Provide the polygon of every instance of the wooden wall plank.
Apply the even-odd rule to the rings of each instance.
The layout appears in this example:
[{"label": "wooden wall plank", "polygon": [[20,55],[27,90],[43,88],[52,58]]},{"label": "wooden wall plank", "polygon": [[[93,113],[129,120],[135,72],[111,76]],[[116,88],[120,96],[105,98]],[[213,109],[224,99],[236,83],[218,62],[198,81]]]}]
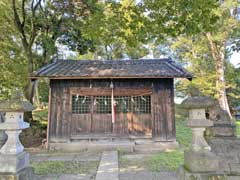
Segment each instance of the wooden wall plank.
[{"label": "wooden wall plank", "polygon": [[174,94],[173,83],[173,79],[160,79],[156,81],[154,81],[154,82],[152,105],[151,105],[153,110],[152,114],[153,122],[153,134],[156,140],[162,141],[175,140],[175,121],[174,116],[175,118],[174,111]]}]

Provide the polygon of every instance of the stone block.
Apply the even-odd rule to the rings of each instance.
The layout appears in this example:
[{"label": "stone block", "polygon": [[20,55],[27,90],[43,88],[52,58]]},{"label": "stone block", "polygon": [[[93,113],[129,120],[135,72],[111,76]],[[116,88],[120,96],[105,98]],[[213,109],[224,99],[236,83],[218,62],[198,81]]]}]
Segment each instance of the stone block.
[{"label": "stone block", "polygon": [[173,150],[179,148],[179,146],[178,142],[174,141],[170,142],[153,142],[152,140],[151,144],[136,144],[134,147],[134,151],[139,152],[145,153],[149,152],[153,153],[155,152],[164,151]]},{"label": "stone block", "polygon": [[213,126],[213,121],[208,120],[204,119],[198,119],[194,120],[190,119],[187,121],[187,126],[190,127],[209,127]]},{"label": "stone block", "polygon": [[189,112],[189,119],[192,120],[198,120],[205,119],[203,120],[207,119],[205,117],[205,108],[198,108],[196,109],[190,109]]},{"label": "stone block", "polygon": [[226,159],[221,159],[220,157],[219,170],[219,171],[224,172],[228,174],[230,173],[230,167],[229,163],[224,160]]},{"label": "stone block", "polygon": [[16,173],[0,173],[0,180],[32,180],[34,175],[33,174],[33,169],[31,167],[27,167]]},{"label": "stone block", "polygon": [[14,155],[0,154],[0,165],[1,163],[0,173],[16,173],[21,170],[29,166],[29,154],[25,152],[23,152],[16,155]]},{"label": "stone block", "polygon": [[228,163],[239,163],[239,161],[238,154],[234,153],[231,154],[231,152],[227,153],[224,155],[224,161]]},{"label": "stone block", "polygon": [[209,138],[209,143],[213,152],[217,154],[227,154],[229,155],[235,153],[239,153],[240,151],[240,139],[238,139],[234,137],[215,137],[210,139]]},{"label": "stone block", "polygon": [[231,175],[239,175],[240,177],[240,164],[238,163],[231,163],[230,165],[230,169]]},{"label": "stone block", "polygon": [[213,125],[215,126],[211,128],[212,130],[212,132],[213,136],[218,137],[235,137],[236,135],[236,127],[234,125],[226,124],[220,124],[222,125],[218,124],[220,125]]},{"label": "stone block", "polygon": [[228,178],[225,174],[221,174],[216,172],[210,173],[197,173],[191,172],[183,167],[180,167],[178,174],[178,180],[229,180],[226,178]]},{"label": "stone block", "polygon": [[227,180],[240,180],[240,176],[227,176]]},{"label": "stone block", "polygon": [[194,151],[190,150],[184,152],[185,168],[192,172],[214,172],[218,170],[219,168],[219,161],[218,157],[214,154],[208,151]]}]

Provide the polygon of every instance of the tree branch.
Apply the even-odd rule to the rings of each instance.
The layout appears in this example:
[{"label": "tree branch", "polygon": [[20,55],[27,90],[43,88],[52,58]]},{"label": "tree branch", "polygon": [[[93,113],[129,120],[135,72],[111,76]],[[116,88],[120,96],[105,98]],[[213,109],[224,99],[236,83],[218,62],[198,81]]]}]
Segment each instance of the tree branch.
[{"label": "tree branch", "polygon": [[31,48],[35,40],[37,34],[36,31],[36,22],[34,21],[35,19],[36,11],[37,9],[40,5],[42,1],[43,0],[38,0],[35,6],[34,4],[34,0],[32,0],[31,6],[32,14],[31,22],[32,28],[32,32],[30,36],[29,43],[30,46],[28,47]]},{"label": "tree branch", "polygon": [[14,15],[14,22],[17,28],[21,35],[21,37],[23,44],[24,48],[27,49],[28,45],[27,39],[24,31],[24,26],[25,24],[21,22],[19,15],[17,11],[16,5],[16,1],[14,0],[12,0],[12,7]]},{"label": "tree branch", "polygon": [[25,0],[22,0],[22,16],[23,20],[21,24],[22,24],[22,27],[24,27],[25,23],[26,16],[25,7]]},{"label": "tree branch", "polygon": [[207,32],[206,35],[210,45],[212,55],[215,61],[216,60],[219,58],[219,56],[218,58],[219,54],[219,53],[216,45],[212,37],[212,34],[209,32]]}]

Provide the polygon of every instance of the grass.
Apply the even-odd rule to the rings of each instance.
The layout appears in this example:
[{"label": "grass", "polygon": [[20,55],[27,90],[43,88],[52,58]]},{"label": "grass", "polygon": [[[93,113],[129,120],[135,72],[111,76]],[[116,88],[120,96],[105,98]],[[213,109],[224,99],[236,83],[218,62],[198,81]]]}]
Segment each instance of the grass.
[{"label": "grass", "polygon": [[55,174],[88,174],[94,172],[96,172],[98,164],[98,161],[90,161],[86,162],[74,161],[43,161],[41,162],[34,162],[30,165],[34,168],[34,172],[38,175]]},{"label": "grass", "polygon": [[189,148],[191,143],[192,133],[191,129],[187,127],[186,126],[186,122],[181,119],[177,119],[176,124],[176,133],[177,140],[180,144],[180,148],[176,150],[168,152],[161,152],[154,154],[149,157],[146,157],[142,159],[133,160],[129,160],[120,156],[120,167],[124,169],[131,167],[135,167],[135,169],[144,169],[146,170],[158,172],[163,170],[166,171],[174,171],[178,169],[181,164],[183,164],[184,160],[184,150]]},{"label": "grass", "polygon": [[176,120],[176,137],[177,141],[179,144],[181,148],[185,149],[190,147],[192,138],[192,130],[188,127],[186,125],[186,121],[180,120]]},{"label": "grass", "polygon": [[169,152],[160,152],[151,156],[146,162],[147,166],[147,170],[148,169],[152,171],[168,170],[173,171],[178,169],[181,164],[183,164],[184,160],[184,150],[189,148],[191,143],[192,136],[192,132],[190,128],[186,127],[186,125],[185,121],[181,120],[178,119],[176,122],[176,136],[178,143],[179,141],[180,148],[176,150]]},{"label": "grass", "polygon": [[172,171],[177,169],[182,164],[184,160],[183,155],[184,154],[182,150],[175,150],[177,151],[167,152],[161,152],[154,155],[148,160],[147,161],[146,163],[149,170],[153,171],[168,170]]},{"label": "grass", "polygon": [[237,135],[240,139],[240,121],[236,121],[237,131]]}]

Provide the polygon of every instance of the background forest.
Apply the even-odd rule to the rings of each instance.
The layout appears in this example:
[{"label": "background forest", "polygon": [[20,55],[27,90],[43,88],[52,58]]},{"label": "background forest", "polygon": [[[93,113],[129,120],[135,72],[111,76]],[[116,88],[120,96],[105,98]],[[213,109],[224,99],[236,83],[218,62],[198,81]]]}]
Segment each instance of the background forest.
[{"label": "background forest", "polygon": [[240,70],[229,61],[232,53],[239,51],[240,41],[240,31],[239,27],[240,13],[238,0],[204,1],[200,0],[191,1],[185,0],[122,0],[118,1],[113,0],[19,0],[0,0],[0,99],[8,99],[13,90],[18,88],[23,90],[26,98],[32,102],[39,108],[48,102],[48,80],[42,80],[34,84],[28,79],[33,71],[57,58],[62,59],[68,58],[73,59],[95,59],[104,60],[127,59],[169,57],[183,64],[195,77],[192,82],[182,80],[176,82],[177,95],[183,97],[188,94],[192,87],[198,87],[203,95],[210,95],[218,100],[222,108],[230,112],[236,107],[240,105]]}]

